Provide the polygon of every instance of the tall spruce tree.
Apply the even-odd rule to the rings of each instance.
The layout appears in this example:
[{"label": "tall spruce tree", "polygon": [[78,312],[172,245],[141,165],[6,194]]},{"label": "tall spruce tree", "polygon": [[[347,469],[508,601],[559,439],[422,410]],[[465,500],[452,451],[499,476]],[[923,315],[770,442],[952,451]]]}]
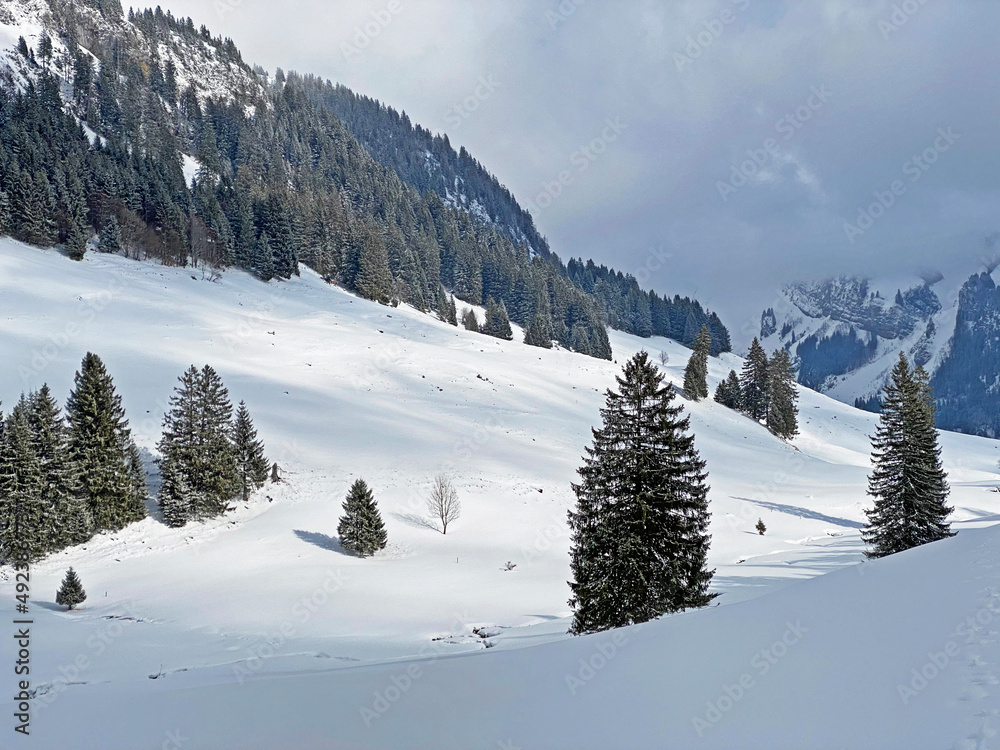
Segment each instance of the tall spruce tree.
[{"label": "tall spruce tree", "polygon": [[494,337],[507,340],[511,340],[513,335],[506,307],[502,300],[498,303],[492,297],[487,301],[486,312],[486,321],[481,333]]},{"label": "tall spruce tree", "polygon": [[364,234],[363,242],[358,260],[358,273],[353,287],[362,297],[387,305],[396,298],[394,281],[389,265],[387,250],[380,234],[376,229],[370,228]]},{"label": "tall spruce tree", "polygon": [[101,359],[93,353],[87,353],[78,373],[66,407],[70,428],[69,458],[80,471],[83,495],[89,507],[95,531],[116,531],[145,517],[147,493],[144,476],[138,476],[135,461],[138,451],[132,439],[122,402]]},{"label": "tall spruce tree", "polygon": [[552,341],[553,335],[551,321],[548,315],[540,309],[534,316],[530,325],[525,332],[524,344],[545,348],[552,348]]},{"label": "tall spruce tree", "polygon": [[232,439],[236,460],[242,499],[247,502],[250,493],[262,487],[268,478],[270,464],[264,453],[264,445],[259,439],[247,406],[242,400],[237,409],[232,430]]},{"label": "tall spruce tree", "polygon": [[10,231],[11,217],[11,206],[8,194],[4,191],[0,189],[0,236],[4,236]]},{"label": "tall spruce tree", "polygon": [[163,481],[158,497],[166,524],[181,527],[188,521],[221,515],[240,490],[240,480],[235,449],[230,437],[232,410],[227,391],[217,373],[207,364],[200,372],[193,364],[181,377],[170,402],[170,409],[164,419],[164,430],[159,446],[162,457],[161,466]]},{"label": "tall spruce tree", "polygon": [[946,502],[949,490],[941,463],[937,432],[934,423],[934,407],[926,372],[913,373],[905,356],[901,352],[884,392],[879,424],[872,440],[873,471],[869,478],[868,494],[875,498],[873,509],[866,510],[869,522],[861,535],[871,548],[866,554],[873,559],[952,536],[947,518],[953,510]]},{"label": "tall spruce tree", "polygon": [[758,421],[765,419],[768,411],[768,357],[756,336],[753,340],[740,377],[741,397],[741,408],[748,416]]},{"label": "tall spruce tree", "polygon": [[374,495],[364,480],[358,479],[353,484],[343,504],[344,515],[339,519],[338,532],[343,549],[363,557],[373,555],[387,545],[387,534]]},{"label": "tall spruce tree", "polygon": [[795,384],[795,370],[787,350],[782,347],[775,351],[769,361],[767,369],[768,383],[768,402],[766,419],[768,428],[776,435],[785,439],[790,439],[798,433],[798,394]]},{"label": "tall spruce tree", "polygon": [[594,349],[586,328],[583,324],[578,322],[572,328],[570,343],[570,347],[573,351],[591,356],[594,356]]},{"label": "tall spruce tree", "polygon": [[121,252],[122,248],[122,240],[120,226],[114,215],[110,215],[99,235],[99,243],[98,248],[100,252],[117,254]]},{"label": "tall spruce tree", "polygon": [[84,230],[78,225],[74,223],[69,229],[65,243],[65,249],[69,258],[76,261],[80,261],[84,258],[87,247],[87,236]]},{"label": "tall spruce tree", "polygon": [[57,551],[86,541],[93,536],[93,522],[90,510],[83,494],[78,467],[71,460],[69,431],[60,413],[60,409],[46,384],[30,398],[29,422],[31,426],[34,453],[38,461],[42,479],[42,500],[45,523],[46,551]]},{"label": "tall spruce tree", "polygon": [[619,392],[608,390],[602,428],[593,430],[593,443],[580,473],[582,481],[573,487],[579,505],[568,514],[572,538],[571,561],[574,620],[570,632],[579,634],[648,621],[664,614],[707,604],[712,597],[707,590],[713,574],[705,565],[710,539],[705,465],[698,455],[682,407],[673,404],[674,390],[663,385],[663,376],[642,351],[626,363],[623,375],[617,378]]},{"label": "tall spruce tree", "polygon": [[188,479],[186,470],[176,452],[171,452],[163,457],[160,470],[161,484],[158,496],[158,500],[164,523],[172,527],[182,527],[195,516],[194,508],[203,505],[196,496],[195,491]]},{"label": "tall spruce tree", "polygon": [[3,435],[0,439],[0,562],[23,567],[41,558],[50,548],[46,525],[47,511],[42,499],[44,480],[42,469],[35,453],[30,421],[30,400],[23,395],[4,423]]},{"label": "tall spruce tree", "polygon": [[274,278],[275,274],[274,255],[269,238],[265,232],[262,232],[255,246],[253,265],[258,276],[263,282],[268,282]]},{"label": "tall spruce tree", "polygon": [[684,391],[687,398],[696,401],[709,397],[707,384],[708,362],[711,346],[711,337],[707,325],[702,327],[696,339],[695,347],[685,369],[684,384]]}]

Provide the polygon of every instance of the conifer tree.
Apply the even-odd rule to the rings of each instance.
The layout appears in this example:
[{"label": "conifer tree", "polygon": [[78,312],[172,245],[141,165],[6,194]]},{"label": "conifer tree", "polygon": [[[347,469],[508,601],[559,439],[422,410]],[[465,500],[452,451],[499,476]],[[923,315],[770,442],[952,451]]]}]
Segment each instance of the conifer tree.
[{"label": "conifer tree", "polygon": [[535,346],[548,349],[552,347],[552,330],[551,321],[546,313],[541,310],[535,313],[531,323],[525,333],[524,343],[528,345]]},{"label": "conifer tree", "polygon": [[579,504],[568,516],[572,537],[571,561],[574,620],[570,632],[579,634],[648,621],[664,614],[707,604],[713,598],[707,591],[713,573],[705,567],[710,538],[705,465],[698,455],[683,408],[673,404],[674,391],[663,384],[663,376],[642,351],[626,363],[623,375],[617,378],[619,392],[609,390],[605,407],[601,411],[604,426],[593,431],[593,443],[580,473],[582,481],[573,487]]},{"label": "conifer tree", "polygon": [[353,484],[343,504],[344,515],[339,519],[338,534],[344,549],[363,557],[373,555],[387,545],[387,534],[375,499],[370,489],[362,479],[358,479]]},{"label": "conifer tree", "polygon": [[462,320],[463,327],[467,330],[473,332],[479,332],[479,326],[477,316],[473,310],[467,308],[463,311]]},{"label": "conifer tree", "polygon": [[753,340],[740,377],[741,397],[741,408],[748,416],[758,421],[765,419],[768,409],[768,359],[756,336]]},{"label": "conifer tree", "polygon": [[937,432],[934,423],[934,408],[926,373],[911,371],[907,358],[901,352],[884,392],[879,424],[872,440],[873,471],[869,478],[868,494],[875,498],[873,508],[866,510],[869,522],[861,535],[871,548],[866,554],[871,558],[881,557],[954,535],[947,520],[953,509],[946,504],[949,490],[941,463]]},{"label": "conifer tree", "polygon": [[47,62],[51,60],[53,53],[53,45],[51,37],[44,31],[38,43],[38,57],[45,62]]},{"label": "conifer tree", "polygon": [[42,482],[41,500],[43,508],[46,551],[56,551],[87,541],[93,534],[93,522],[89,508],[83,495],[78,468],[71,460],[69,448],[70,436],[57,404],[46,384],[29,399],[29,422],[31,426],[34,453],[39,465]]},{"label": "conifer tree", "polygon": [[741,387],[739,377],[735,370],[731,370],[729,376],[718,384],[714,397],[715,401],[733,410],[740,410],[742,405]]},{"label": "conifer tree", "polygon": [[235,449],[230,439],[232,408],[227,391],[217,373],[207,364],[200,372],[193,364],[181,377],[170,402],[170,411],[165,415],[163,435],[159,445],[163,483],[159,495],[161,510],[168,525],[184,525],[187,521],[217,516],[224,512],[228,504],[240,491],[240,480]]},{"label": "conifer tree", "polygon": [[447,321],[452,325],[457,327],[458,323],[457,311],[457,307],[455,302],[454,295],[451,295],[449,299],[447,314]]},{"label": "conifer tree", "polygon": [[82,603],[86,600],[86,593],[78,576],[71,566],[67,571],[56,596],[56,605],[66,606],[70,610]]},{"label": "conifer tree", "polygon": [[49,549],[45,527],[47,513],[42,500],[44,481],[41,467],[34,451],[30,420],[30,401],[23,395],[4,423],[3,435],[0,439],[0,562],[23,567],[41,558]]},{"label": "conifer tree", "polygon": [[6,235],[10,232],[11,226],[11,203],[7,192],[0,190],[0,236]]},{"label": "conifer tree", "polygon": [[269,238],[265,232],[260,235],[254,253],[254,268],[258,276],[262,281],[267,282],[273,279],[275,275],[274,256]]},{"label": "conifer tree", "polygon": [[80,472],[83,495],[89,506],[95,531],[118,530],[145,517],[147,493],[144,477],[137,477],[134,458],[138,453],[133,441],[121,400],[103,363],[97,355],[88,352],[78,373],[66,407],[70,428],[70,458]]},{"label": "conifer tree", "polygon": [[388,305],[394,298],[394,281],[389,267],[387,250],[379,233],[373,228],[365,232],[359,260],[358,275],[354,285],[355,290],[364,298]]},{"label": "conifer tree", "polygon": [[183,527],[194,515],[194,508],[204,504],[195,496],[195,491],[188,479],[185,468],[176,454],[169,454],[162,459],[160,472],[161,478],[161,484],[158,496],[158,500],[164,523],[171,527]]},{"label": "conifer tree", "polygon": [[498,304],[492,297],[487,301],[486,312],[486,322],[482,330],[484,334],[501,339],[510,340],[514,337],[506,308],[502,300]]},{"label": "conifer tree", "polygon": [[442,292],[438,297],[438,317],[443,322],[449,322],[450,310],[450,304],[448,295]]},{"label": "conifer tree", "polygon": [[578,323],[573,326],[570,347],[573,351],[591,356],[594,356],[594,351],[592,346],[585,325]]},{"label": "conifer tree", "polygon": [[73,224],[70,229],[65,244],[65,249],[68,256],[71,260],[80,261],[84,258],[87,247],[87,238],[82,229],[78,225]]},{"label": "conifer tree", "polygon": [[234,447],[230,437],[230,432],[233,414],[228,392],[216,371],[206,364],[201,371],[200,392],[201,423],[199,433],[199,448],[203,458],[199,474],[200,483],[210,499],[206,512],[222,513],[228,503],[239,492],[239,481]]},{"label": "conifer tree", "polygon": [[122,249],[122,242],[120,226],[116,218],[113,215],[109,216],[100,234],[98,247],[101,253],[120,253]]},{"label": "conifer tree", "polygon": [[707,326],[703,326],[697,337],[694,349],[685,369],[684,384],[684,390],[686,397],[696,402],[708,396],[707,376],[708,372],[708,359],[711,347],[711,338]]},{"label": "conifer tree", "polygon": [[768,363],[768,397],[767,426],[776,435],[785,439],[790,439],[798,433],[798,394],[795,384],[795,369],[786,348],[780,348],[773,353]]},{"label": "conifer tree", "polygon": [[268,479],[270,463],[264,454],[264,447],[262,441],[258,440],[257,433],[245,402],[241,401],[237,410],[232,431],[232,437],[242,498],[246,503],[250,493],[262,487]]}]

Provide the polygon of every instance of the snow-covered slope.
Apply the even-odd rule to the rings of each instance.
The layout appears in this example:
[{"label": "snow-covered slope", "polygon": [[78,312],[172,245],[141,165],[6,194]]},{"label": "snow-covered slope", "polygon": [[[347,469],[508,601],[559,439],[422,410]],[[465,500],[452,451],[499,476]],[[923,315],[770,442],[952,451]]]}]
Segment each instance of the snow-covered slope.
[{"label": "snow-covered slope", "polygon": [[[154,748],[184,736],[181,748],[340,747],[947,747],[993,722],[996,646],[987,627],[925,691],[903,705],[895,686],[949,642],[958,624],[987,605],[998,568],[996,532],[967,531],[996,520],[998,443],[952,433],[942,436],[959,539],[801,584],[802,580],[862,562],[860,539],[873,416],[803,390],[802,435],[789,445],[713,401],[688,405],[697,446],[709,465],[716,606],[616,635],[567,638],[569,488],[604,397],[625,359],[640,348],[668,353],[667,377],[679,385],[689,351],[670,341],[611,334],[617,363],[488,338],[455,328],[409,309],[380,307],[330,286],[308,271],[287,283],[266,285],[235,271],[212,283],[194,272],[89,253],[82,263],[0,239],[0,397],[7,404],[46,381],[63,400],[84,352],[99,352],[115,379],[141,447],[154,450],[167,396],[187,365],[210,363],[221,373],[235,400],[246,400],[287,482],[269,486],[221,520],[170,530],[153,518],[42,562],[32,570],[32,686],[39,689],[28,747]],[[389,530],[389,549],[366,561],[343,555],[334,537],[341,500],[358,475],[373,486]],[[427,526],[424,499],[434,473],[454,474],[464,512],[445,537]],[[81,610],[65,613],[52,604],[58,581],[70,564],[78,570],[90,597]],[[693,722],[746,674],[754,685],[699,736]],[[799,620],[807,630],[764,675],[754,654],[774,647]],[[11,572],[2,569],[0,611],[8,623],[13,613]],[[741,361],[727,355],[710,363],[710,387]],[[752,530],[759,517],[768,525],[765,537]],[[12,693],[0,705],[10,715]],[[881,741],[859,742],[864,731]]]},{"label": "snow-covered slope", "polygon": [[[688,613],[641,626],[531,648],[446,659],[433,657],[372,667],[306,671],[300,666],[237,687],[225,666],[149,679],[73,687],[41,720],[37,740],[51,747],[100,748],[397,748],[437,750],[716,748],[747,750],[953,750],[993,749],[999,723],[1000,643],[998,639],[1000,534],[996,526],[851,570],[839,571],[743,604]],[[110,710],[120,719],[98,719]]]}]

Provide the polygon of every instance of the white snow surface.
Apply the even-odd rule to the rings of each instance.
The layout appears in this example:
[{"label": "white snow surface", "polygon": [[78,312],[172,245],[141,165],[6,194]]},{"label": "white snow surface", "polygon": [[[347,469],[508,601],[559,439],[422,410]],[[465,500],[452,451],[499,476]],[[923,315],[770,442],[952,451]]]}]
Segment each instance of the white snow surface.
[{"label": "white snow surface", "polygon": [[[713,606],[615,632],[576,638],[567,635],[571,485],[608,389],[626,358],[639,349],[669,354],[666,376],[679,386],[689,352],[674,342],[611,333],[616,363],[502,341],[458,329],[406,307],[388,308],[356,298],[303,268],[301,278],[269,285],[234,270],[212,283],[194,269],[168,268],[90,252],[82,262],[0,239],[0,394],[5,406],[46,381],[63,401],[84,353],[99,353],[115,379],[140,447],[154,454],[166,400],[187,365],[214,365],[236,401],[245,400],[286,481],[268,486],[222,518],[170,530],[155,517],[47,559],[32,568],[31,735],[15,745],[32,748],[654,748],[995,748],[1000,720],[1000,546],[997,441],[948,433],[941,435],[959,536],[884,560],[864,562],[860,537],[874,416],[803,389],[800,436],[788,443],[713,401],[685,404],[711,482]],[[355,478],[363,476],[376,493],[389,533],[389,548],[370,560],[343,555],[335,536],[342,498]],[[455,477],[463,513],[444,536],[427,522],[425,499],[431,478],[441,470]],[[71,564],[80,573],[89,600],[70,613],[53,604],[58,582]],[[15,619],[13,570],[1,568],[0,621]],[[741,361],[726,354],[710,361],[710,388]],[[7,671],[0,708],[13,723],[13,674]],[[15,661],[13,630],[0,634],[5,672]],[[760,517],[768,528],[763,537],[752,528]]]},{"label": "white snow surface", "polygon": [[194,182],[202,165],[196,157],[190,155],[182,154],[182,171],[187,185],[193,189]]}]

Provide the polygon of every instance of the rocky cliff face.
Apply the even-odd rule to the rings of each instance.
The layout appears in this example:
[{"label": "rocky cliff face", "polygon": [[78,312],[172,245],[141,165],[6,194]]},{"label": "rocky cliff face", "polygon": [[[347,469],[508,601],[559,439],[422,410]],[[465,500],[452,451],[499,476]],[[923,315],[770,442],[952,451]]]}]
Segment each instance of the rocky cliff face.
[{"label": "rocky cliff face", "polygon": [[988,272],[971,276],[955,295],[935,291],[935,283],[918,283],[891,293],[874,289],[874,282],[858,277],[840,277],[817,283],[796,283],[781,290],[780,304],[762,313],[761,340],[769,352],[781,346],[789,350],[798,368],[798,382],[846,402],[877,409],[877,398],[898,352],[903,351],[915,362],[931,372],[939,409],[937,422],[941,428],[996,437],[1000,434],[1000,290]]},{"label": "rocky cliff face", "polygon": [[818,283],[790,285],[783,291],[789,302],[805,316],[814,319],[828,319],[885,339],[903,339],[911,335],[918,325],[940,311],[941,305],[933,290],[925,284],[897,293],[894,302],[887,301],[878,291],[871,290],[868,279],[856,277],[838,277]]},{"label": "rocky cliff face", "polygon": [[[887,295],[873,287],[869,280],[859,277],[838,277],[821,282],[792,284],[782,290],[778,309],[767,309],[762,316],[761,339],[772,350],[780,346],[788,349],[799,369],[799,379],[802,384],[820,391],[832,391],[844,382],[845,377],[875,365],[878,370],[881,356],[905,350],[920,364],[928,364],[934,357],[938,329],[935,320],[942,311],[942,303],[930,285],[923,283]],[[852,401],[859,396],[864,397],[880,389],[879,373],[874,373],[871,382],[856,383],[858,394],[842,394]]]},{"label": "rocky cliff face", "polygon": [[996,437],[1000,434],[1000,289],[989,274],[981,273],[971,277],[962,288],[959,296],[956,323],[949,354],[934,374],[932,382],[938,402],[938,423],[941,428]]}]

